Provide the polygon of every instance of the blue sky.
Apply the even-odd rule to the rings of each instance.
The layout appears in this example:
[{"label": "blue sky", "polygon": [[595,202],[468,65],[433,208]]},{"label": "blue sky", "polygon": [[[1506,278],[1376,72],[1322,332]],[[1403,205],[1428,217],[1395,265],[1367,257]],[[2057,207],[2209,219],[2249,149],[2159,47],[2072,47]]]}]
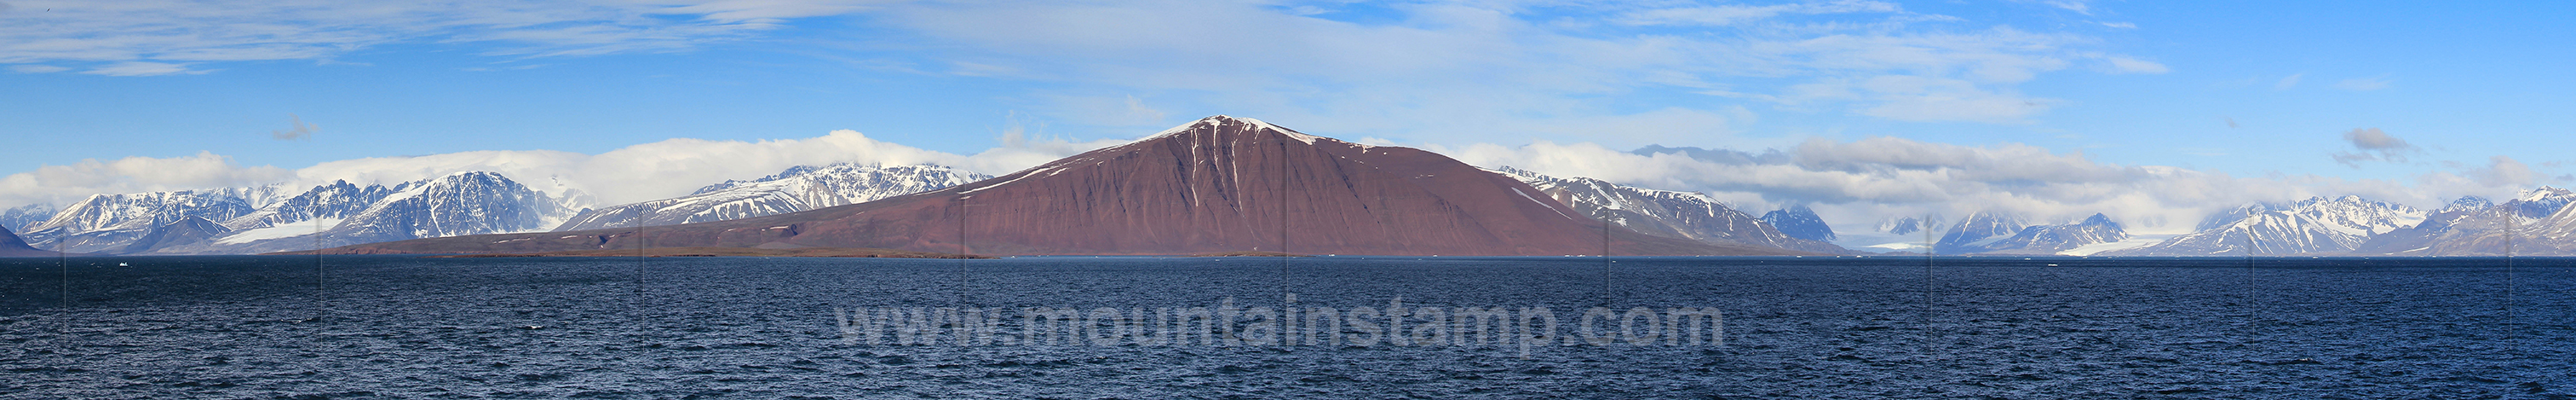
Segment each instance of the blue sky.
[{"label": "blue sky", "polygon": [[[1215,113],[1256,118],[1335,138],[1447,150],[1468,161],[1713,193],[1754,210],[1801,202],[1846,222],[1923,208],[2005,207],[2059,219],[2120,208],[2132,219],[2178,219],[2243,202],[2358,194],[2426,207],[2459,195],[2504,196],[2537,184],[2566,184],[2574,3],[1872,2],[933,2],[851,0],[592,1],[469,0],[424,7],[406,2],[0,0],[0,207],[85,194],[385,176],[554,156],[547,171],[609,201],[637,201],[704,182],[775,173],[780,161],[930,161],[1004,168],[1132,138]],[[1687,163],[1672,168],[1622,168],[1614,153],[1650,144],[1796,154],[1795,172],[1836,174],[1831,187],[1690,175],[1755,172]],[[744,148],[767,141],[819,140],[835,129],[919,156],[795,158],[717,171],[686,162],[652,167],[651,161],[713,157],[668,140],[686,138]],[[579,174],[644,174],[690,164],[706,174],[664,179],[674,189]],[[517,151],[473,162],[400,162],[477,151]],[[596,157],[626,151],[621,170]]]}]

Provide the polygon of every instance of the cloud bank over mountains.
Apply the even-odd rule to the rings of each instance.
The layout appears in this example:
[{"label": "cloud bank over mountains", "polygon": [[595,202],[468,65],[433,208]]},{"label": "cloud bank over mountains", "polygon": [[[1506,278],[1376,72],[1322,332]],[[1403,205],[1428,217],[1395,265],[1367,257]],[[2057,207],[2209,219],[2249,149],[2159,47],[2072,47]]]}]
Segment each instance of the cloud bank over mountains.
[{"label": "cloud bank over mountains", "polygon": [[[1759,152],[1662,146],[1623,150],[1592,143],[1535,142],[1525,145],[1415,145],[1485,168],[1513,167],[1555,176],[1584,177],[1647,188],[1705,192],[1735,208],[1759,210],[1808,205],[1839,231],[1867,232],[1876,221],[1892,216],[1965,215],[2002,210],[2042,223],[2071,222],[2099,212],[2139,233],[2183,233],[2207,215],[2251,203],[2349,195],[2432,208],[2460,196],[2506,197],[2535,185],[2561,183],[2569,178],[2547,176],[2510,157],[2496,156],[2483,166],[2461,166],[2400,181],[2279,174],[2244,176],[2173,166],[2123,165],[2094,161],[2081,151],[2061,152],[2023,144],[1966,146],[1884,137],[1848,141],[1813,138],[1786,148]],[[339,160],[296,169],[240,165],[225,156],[208,153],[172,158],[137,157],[54,166],[0,177],[0,208],[36,203],[64,204],[89,195],[282,184],[297,189],[344,179],[362,185],[412,181],[466,171],[496,171],[552,196],[588,195],[592,204],[613,204],[676,197],[713,182],[761,177],[796,165],[856,164],[939,164],[997,176],[1085,151],[1125,143],[1130,140],[1031,140],[1015,128],[1004,133],[1001,146],[971,154],[954,154],[876,140],[849,129],[803,139],[744,141],[673,139],[634,145],[598,154],[537,150],[502,150]],[[2366,150],[2412,149],[2401,141],[2357,129],[2351,139]]]},{"label": "cloud bank over mountains", "polygon": [[[1002,84],[1010,105],[1044,120],[1112,132],[1148,132],[1194,109],[1291,122],[1300,129],[1376,144],[1408,144],[1449,154],[1482,167],[1508,166],[1651,188],[1705,191],[1742,209],[1808,204],[1830,221],[1858,228],[1884,215],[1964,215],[1984,209],[2009,209],[2051,223],[2102,212],[2142,233],[2186,229],[2204,214],[2252,202],[2347,194],[2428,207],[2460,195],[2501,196],[2570,178],[2533,170],[2556,166],[2534,155],[2532,163],[2497,155],[2480,165],[2436,162],[2433,171],[2392,179],[2349,179],[2305,174],[2236,175],[2186,167],[2097,162],[2083,153],[2013,143],[1943,144],[1913,138],[1796,139],[1799,135],[1840,135],[1831,125],[1776,130],[1758,124],[1804,117],[1908,123],[1862,130],[1891,134],[1969,125],[2060,129],[2047,116],[2062,108],[2107,102],[2046,84],[2047,76],[2120,75],[2125,79],[2214,69],[2208,62],[2122,53],[2121,37],[2140,26],[2126,21],[2090,21],[2118,13],[2083,1],[2024,2],[2084,18],[2056,24],[1876,1],[1789,1],[1765,3],[1429,1],[1399,3],[1273,0],[1092,2],[906,0],[458,0],[438,3],[358,3],[325,0],[0,0],[0,63],[16,74],[244,76],[268,62],[341,63],[380,52],[467,54],[473,65],[539,69],[539,59],[717,49],[793,54],[892,79]],[[938,163],[995,175],[1122,140],[1029,140],[1013,134],[1000,147],[965,155],[879,141],[844,130],[817,137],[754,141],[668,139],[592,154],[522,149],[351,159],[302,166],[243,165],[258,154],[126,158],[58,163],[0,177],[0,206],[69,200],[88,195],[281,183],[306,187],[342,178],[365,184],[409,181],[467,170],[497,171],[556,195],[580,191],[608,204],[684,195],[690,188],[727,179],[751,179],[794,165]],[[2373,127],[2343,134],[2350,146],[2318,152],[2358,169],[2432,158],[2420,147]],[[1645,144],[1704,145],[1787,140],[1764,152],[1673,148],[1672,151],[1630,152]],[[2238,86],[2298,89],[2307,72],[2264,72]],[[269,138],[300,141],[321,129],[293,116]],[[2334,87],[2361,92],[2391,89],[2391,75],[2345,80]],[[2381,124],[2417,138],[2442,138],[2421,128]],[[1743,132],[1778,133],[1791,139],[1750,139]],[[330,134],[357,133],[350,123],[334,123]],[[2317,70],[2321,80],[2358,73]]]},{"label": "cloud bank over mountains", "polygon": [[2320,196],[2358,195],[2377,200],[2432,207],[2464,195],[2504,197],[2536,185],[2564,182],[2532,172],[2528,166],[2509,157],[2495,156],[2487,166],[2421,174],[2407,181],[2278,174],[2244,176],[2172,166],[2110,164],[2091,160],[2080,151],[2060,153],[2029,145],[1962,146],[1885,137],[1848,141],[1810,139],[1795,146],[1758,153],[1719,149],[1649,147],[1641,150],[1618,150],[1596,144],[1539,142],[1523,146],[1479,145],[1428,148],[1483,167],[1510,166],[1552,175],[1592,177],[1618,183],[1660,189],[1702,191],[1742,209],[1767,209],[1806,204],[1841,230],[1868,231],[1874,221],[1893,216],[1966,215],[1982,211],[2005,211],[2026,216],[2038,223],[2066,223],[2100,212],[2138,232],[2157,234],[2189,232],[2205,215],[2250,203],[2290,201]]},{"label": "cloud bank over mountains", "polygon": [[404,157],[377,157],[332,161],[295,169],[266,166],[244,166],[225,156],[208,153],[172,158],[132,157],[109,161],[90,160],[72,165],[40,167],[34,171],[0,176],[0,208],[36,203],[66,204],[90,195],[283,184],[290,188],[304,188],[343,179],[360,185],[400,183],[468,171],[499,172],[534,189],[559,197],[573,192],[594,197],[601,205],[674,197],[715,182],[762,177],[793,166],[840,163],[937,164],[994,174],[1017,170],[1092,149],[1126,142],[1120,139],[1083,142],[1026,139],[1015,130],[1004,135],[1004,145],[973,154],[953,154],[876,140],[856,131],[838,130],[819,137],[751,142],[673,139],[630,146],[598,154],[542,150],[491,150]]}]

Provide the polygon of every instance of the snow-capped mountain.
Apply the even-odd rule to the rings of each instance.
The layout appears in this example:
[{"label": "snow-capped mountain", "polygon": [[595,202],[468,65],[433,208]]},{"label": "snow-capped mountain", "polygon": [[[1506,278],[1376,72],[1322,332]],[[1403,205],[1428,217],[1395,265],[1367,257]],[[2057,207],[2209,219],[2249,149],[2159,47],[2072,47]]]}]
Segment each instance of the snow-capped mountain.
[{"label": "snow-capped mountain", "polygon": [[1837,238],[1832,229],[1817,215],[1810,209],[1803,205],[1793,205],[1786,208],[1769,212],[1763,215],[1761,219],[1783,233],[1792,237],[1803,239],[1830,242]]},{"label": "snow-capped mountain", "polygon": [[2462,255],[2564,255],[2575,247],[2569,240],[2576,240],[2576,214],[2568,214],[2568,205],[2576,201],[2576,192],[2542,185],[2497,205],[2480,198],[2466,197],[2451,203],[2414,226],[2377,235],[2354,249],[2354,253],[2373,254],[2439,256]]},{"label": "snow-capped mountain", "polygon": [[124,248],[112,250],[110,254],[128,254],[145,253],[157,249],[206,242],[234,232],[234,231],[214,222],[198,217],[190,216],[154,227],[141,236],[126,244]]},{"label": "snow-capped mountain", "polygon": [[[2576,203],[2560,202],[2564,204],[2549,215],[2525,225],[2507,223],[2505,231],[2490,234],[2483,242],[2505,242],[2504,251],[2498,253],[2509,255],[2576,255]],[[2567,191],[2544,187],[2542,189],[2555,190],[2552,196],[2561,198],[2551,200],[2565,200]]]},{"label": "snow-capped mountain", "polygon": [[239,254],[308,249],[317,244],[311,233],[324,232],[320,245],[339,245],[440,236],[536,231],[551,227],[571,214],[563,204],[494,172],[468,172],[389,186],[358,186],[344,181],[316,187],[291,197],[281,196],[277,186],[105,195],[96,195],[58,211],[26,235],[35,247],[46,249],[62,246],[75,253],[134,254]]},{"label": "snow-capped mountain", "polygon": [[391,193],[322,234],[345,245],[420,238],[534,231],[542,231],[563,221],[571,212],[544,194],[492,172],[464,172],[424,181],[408,182],[391,188]]},{"label": "snow-capped mountain", "polygon": [[159,226],[191,217],[209,220],[227,220],[252,212],[257,208],[250,201],[267,198],[275,189],[267,187],[94,195],[65,207],[43,222],[32,227],[22,234],[34,247],[45,249],[63,248],[75,253],[121,251]]},{"label": "snow-capped mountain", "polygon": [[1941,225],[1943,221],[1937,216],[1915,217],[1911,216],[1887,218],[1882,220],[1876,225],[1874,230],[1892,235],[1905,235],[1920,232]]},{"label": "snow-capped mountain", "polygon": [[2516,198],[2501,205],[2504,210],[2510,210],[2512,214],[2521,218],[2523,223],[2530,223],[2558,212],[2571,203],[2576,203],[2576,193],[2569,190],[2547,186],[2542,186],[2519,194]]},{"label": "snow-capped mountain", "polygon": [[51,218],[56,212],[52,205],[39,203],[19,206],[0,211],[0,229],[6,229],[14,231],[25,231]]},{"label": "snow-capped mountain", "polygon": [[2243,215],[2232,220],[2214,217],[2203,224],[2214,226],[2148,246],[2106,253],[2112,255],[2200,256],[2207,255],[2283,255],[2313,253],[2338,253],[2352,251],[2375,236],[2417,226],[2426,220],[2426,212],[2411,207],[2376,201],[2350,195],[2331,199],[2316,197],[2285,206],[2266,204],[2247,205],[2222,216]]},{"label": "snow-capped mountain", "polygon": [[2224,228],[2238,221],[2263,213],[2290,209],[2292,205],[2272,202],[2257,202],[2240,206],[2218,213],[2207,216],[2193,228],[2193,232],[2206,231]]},{"label": "snow-capped mountain", "polygon": [[798,166],[764,178],[749,181],[731,180],[702,188],[689,196],[620,205],[581,212],[553,230],[564,231],[632,227],[641,216],[644,225],[654,226],[729,220],[811,210],[864,202],[939,189],[990,178],[990,176],[933,165],[878,166],[841,163],[824,166]]},{"label": "snow-capped mountain", "polygon": [[335,219],[344,219],[357,215],[394,192],[393,188],[377,185],[361,187],[342,180],[331,184],[318,186],[303,193],[263,207],[248,214],[221,222],[226,228],[234,230],[252,230],[311,221],[316,218]]},{"label": "snow-capped mountain", "polygon": [[2475,211],[2493,207],[2494,203],[2488,199],[2476,196],[2464,196],[2451,202],[2439,209],[2433,211],[2434,214],[2466,211]]},{"label": "snow-capped mountain", "polygon": [[1990,244],[2009,238],[2020,232],[2026,224],[2017,216],[1999,211],[1980,211],[1966,217],[1946,231],[1935,245],[1934,250],[1941,254],[1961,254],[1987,251]]},{"label": "snow-capped mountain", "polygon": [[2082,221],[2063,225],[2037,225],[2024,227],[2011,237],[1982,245],[1979,250],[1970,252],[2009,254],[2059,254],[2085,246],[2126,240],[2128,236],[2123,227],[2102,214],[2097,213]]},{"label": "snow-capped mountain", "polygon": [[[1845,253],[1849,250],[1821,241],[1790,236],[1764,220],[1733,209],[1701,193],[1659,190],[1617,185],[1590,178],[1558,178],[1505,166],[1493,172],[1522,181],[1542,191],[1545,195],[1596,218],[1651,235],[1700,241],[1750,244],[1824,253]],[[1823,221],[1816,219],[1815,223],[1821,227]],[[1813,219],[1811,210],[1806,216]]]}]

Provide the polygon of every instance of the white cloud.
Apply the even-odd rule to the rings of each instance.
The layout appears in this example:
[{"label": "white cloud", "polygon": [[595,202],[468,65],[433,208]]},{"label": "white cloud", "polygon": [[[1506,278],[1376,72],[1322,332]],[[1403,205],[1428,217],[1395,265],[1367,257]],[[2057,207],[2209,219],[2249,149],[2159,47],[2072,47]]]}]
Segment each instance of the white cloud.
[{"label": "white cloud", "polygon": [[2414,149],[2414,146],[2401,139],[2388,134],[2378,128],[2357,128],[2343,134],[2343,138],[2357,149],[2379,151]]},{"label": "white cloud", "polygon": [[147,76],[193,74],[202,74],[208,71],[190,70],[187,65],[152,62],[119,62],[81,72],[85,74],[91,74],[113,76]]},{"label": "white cloud", "polygon": [[2333,85],[2334,88],[2353,91],[2371,91],[2389,88],[2392,82],[2384,75],[2379,77],[2367,78],[2359,78],[2343,80]]},{"label": "white cloud", "polygon": [[71,68],[57,66],[45,65],[34,65],[14,65],[10,67],[10,71],[21,73],[49,73],[67,71]]},{"label": "white cloud", "polygon": [[390,184],[470,171],[496,171],[532,188],[560,196],[576,191],[592,196],[606,205],[685,195],[696,188],[729,179],[749,179],[773,174],[792,166],[836,163],[939,164],[999,175],[1085,151],[1127,142],[1123,140],[1076,142],[1060,140],[1030,140],[1014,135],[1005,137],[1003,146],[970,155],[945,153],[875,140],[855,131],[840,130],[818,137],[754,142],[675,139],[630,146],[595,155],[557,151],[476,151],[405,157],[377,157],[332,161],[294,170],[265,166],[239,166],[227,157],[206,153],[180,158],[134,157],[112,161],[87,160],[68,166],[40,166],[36,171],[0,176],[0,208],[33,203],[64,203],[90,195],[280,184],[295,191],[341,179],[360,184]]},{"label": "white cloud", "polygon": [[[1996,26],[1950,28],[1959,19],[1908,13],[1893,4],[1845,1],[1767,5],[1505,4],[1438,1],[1389,5],[1387,18],[1355,22],[1328,18],[1340,4],[1321,3],[1284,7],[1266,2],[1192,1],[1188,2],[927,2],[885,6],[865,13],[907,34],[900,49],[938,48],[915,65],[937,73],[1050,83],[1036,111],[1046,119],[1087,124],[1127,95],[1149,98],[1157,110],[1237,114],[1295,123],[1302,128],[1409,140],[1517,142],[1541,136],[1519,127],[1546,126],[1552,121],[1622,118],[1648,112],[1615,99],[1670,93],[1700,93],[1761,101],[1789,108],[1913,120],[2022,124],[2047,111],[2056,100],[2024,96],[2013,87],[2084,58],[2123,57],[2116,72],[2149,73],[2161,66],[2140,59],[2088,50],[2094,39]],[[1931,91],[1883,93],[1852,86],[1885,76],[1904,76],[1958,83]],[[1720,99],[1669,102],[1693,111],[1728,116],[1752,112]],[[1603,133],[1585,138],[1620,145],[1643,145],[1648,139]],[[1835,84],[1853,93],[1839,95],[1806,90]]]},{"label": "white cloud", "polygon": [[2405,163],[2409,155],[2421,153],[2421,149],[2378,128],[2357,128],[2342,134],[2343,139],[2353,146],[2356,151],[2331,153],[2330,157],[2339,163],[2356,168],[2360,167],[2360,163],[2374,161],[2385,161],[2393,163]]},{"label": "white cloud", "polygon": [[2418,186],[2455,196],[2472,195],[2494,198],[2507,197],[2519,191],[2543,184],[2567,184],[2566,176],[2549,176],[2533,169],[2527,164],[2507,156],[2491,156],[2488,164],[2481,167],[2462,168],[2449,172],[2439,171],[2417,175]]},{"label": "white cloud", "polygon": [[2534,171],[2526,164],[2505,156],[2498,155],[2490,158],[2490,164],[2486,167],[2466,171],[2466,175],[2482,185],[2493,187],[2521,187],[2541,183],[2542,176]]},{"label": "white cloud", "polygon": [[554,151],[478,151],[411,157],[379,157],[328,162],[295,171],[298,188],[344,178],[359,183],[388,183],[422,179],[462,171],[496,171],[532,187],[559,195],[569,189],[595,196],[605,205],[681,196],[701,186],[729,179],[749,179],[776,173],[792,166],[838,163],[941,164],[997,175],[1123,141],[1068,142],[1027,140],[1006,136],[1004,146],[971,155],[944,153],[876,140],[854,131],[839,130],[820,137],[749,142],[677,139],[634,145],[594,155]]},{"label": "white cloud", "polygon": [[272,138],[278,140],[296,140],[310,137],[318,128],[311,124],[306,123],[300,120],[300,116],[290,114],[290,120],[289,129],[271,131]]},{"label": "white cloud", "polygon": [[1760,6],[1734,4],[1653,9],[1630,12],[1613,20],[1619,23],[1633,25],[1689,25],[1722,26],[1765,20],[1784,14],[1888,13],[1898,12],[1900,8],[1897,4],[1884,2],[1843,0],[1830,2],[1817,2]]},{"label": "white cloud", "polygon": [[[35,63],[102,64],[91,72],[119,76],[182,73],[192,63],[269,60],[327,60],[353,51],[392,43],[451,42],[487,42],[508,46],[495,54],[542,56],[679,50],[777,27],[788,18],[840,14],[864,9],[871,1],[825,0],[602,1],[472,0],[433,2],[359,2],[316,0],[127,0],[123,1],[29,0],[12,2],[22,9],[47,9],[40,13],[0,13],[0,63]],[[656,15],[698,16],[693,18],[663,18]]]},{"label": "white cloud", "polygon": [[[1067,122],[1098,126],[1135,127],[1143,129],[1158,129],[1169,126],[1171,116],[1164,111],[1148,105],[1145,100],[1132,95],[1112,96],[1082,96],[1051,94],[1032,95],[1042,103],[1039,109],[1050,114],[1063,116]],[[1012,119],[1017,120],[1029,117],[1013,112]]]},{"label": "white cloud", "polygon": [[2041,3],[2082,14],[2085,15],[2092,15],[2088,0],[2040,0]]},{"label": "white cloud", "polygon": [[105,194],[231,187],[278,181],[290,176],[289,170],[266,166],[248,167],[237,165],[228,157],[202,152],[193,156],[168,158],[132,157],[106,161],[88,159],[68,165],[44,165],[32,171],[0,176],[0,208],[35,203],[63,204],[95,194]]},{"label": "white cloud", "polygon": [[2121,73],[2162,74],[2171,71],[2168,67],[2159,63],[2122,56],[2110,56],[2103,59],[2109,63],[2112,72]]},{"label": "white cloud", "polygon": [[2303,80],[2304,72],[2290,75],[2276,82],[2272,87],[2276,90],[2284,90],[2292,88],[2299,84]]},{"label": "white cloud", "polygon": [[866,10],[879,5],[904,2],[908,0],[715,0],[691,4],[675,4],[669,7],[648,11],[654,14],[700,15],[703,20],[727,23],[751,23],[774,24],[794,18],[837,15]]},{"label": "white cloud", "polygon": [[1898,75],[1872,77],[1856,83],[1832,82],[1811,85],[1801,89],[1812,98],[1846,97],[1873,100],[1877,105],[1860,110],[1860,114],[1903,121],[1948,122],[1979,122],[2005,124],[2028,123],[2028,118],[2042,112],[2059,100],[2025,97],[2017,93],[1988,91],[1969,81],[1954,79]]}]

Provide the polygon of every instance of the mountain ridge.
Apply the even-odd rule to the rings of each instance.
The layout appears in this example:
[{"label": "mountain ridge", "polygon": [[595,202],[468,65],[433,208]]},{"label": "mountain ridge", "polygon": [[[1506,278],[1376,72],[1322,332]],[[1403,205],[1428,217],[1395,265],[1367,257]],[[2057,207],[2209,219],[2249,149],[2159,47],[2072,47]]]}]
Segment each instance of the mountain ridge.
[{"label": "mountain ridge", "polygon": [[2211,227],[2142,247],[2105,252],[2104,255],[2143,256],[2221,256],[2322,254],[2350,252],[2375,236],[2419,225],[2425,218],[2424,212],[2410,207],[2348,195],[2334,198],[2314,197],[2291,204],[2256,203],[2236,208],[2234,212],[2217,215],[2202,224]]},{"label": "mountain ridge", "polygon": [[1543,192],[1544,197],[1575,208],[1591,218],[1613,222],[1621,227],[1650,235],[1707,242],[1735,243],[1832,254],[1848,253],[1851,251],[1824,241],[1798,238],[1779,230],[1768,222],[1732,208],[1702,193],[1659,190],[1615,184],[1590,178],[1576,177],[1555,177],[1507,166],[1488,171],[1517,179]]},{"label": "mountain ridge", "polygon": [[777,174],[753,180],[731,180],[703,187],[687,196],[608,206],[580,212],[551,230],[560,231],[625,228],[635,225],[639,217],[648,227],[727,220],[803,211],[864,202],[943,188],[987,178],[991,176],[932,165],[868,165],[839,163],[819,166],[795,166]]},{"label": "mountain ridge", "polygon": [[60,253],[38,249],[31,246],[24,240],[6,227],[0,227],[0,257],[20,257],[55,256]]},{"label": "mountain ridge", "polygon": [[1537,189],[1525,183],[1419,149],[1357,144],[1303,133],[1252,119],[1214,115],[1123,145],[1090,151],[1006,175],[948,188],[857,204],[742,219],[656,227],[648,230],[612,229],[425,239],[335,248],[337,253],[522,252],[653,246],[755,247],[764,245],[891,249],[969,254],[1187,254],[1250,250],[1321,254],[1448,255],[1527,255],[1624,254],[1810,254],[1771,247],[1714,244],[1652,236],[1606,225],[1556,201],[1541,200]]}]

